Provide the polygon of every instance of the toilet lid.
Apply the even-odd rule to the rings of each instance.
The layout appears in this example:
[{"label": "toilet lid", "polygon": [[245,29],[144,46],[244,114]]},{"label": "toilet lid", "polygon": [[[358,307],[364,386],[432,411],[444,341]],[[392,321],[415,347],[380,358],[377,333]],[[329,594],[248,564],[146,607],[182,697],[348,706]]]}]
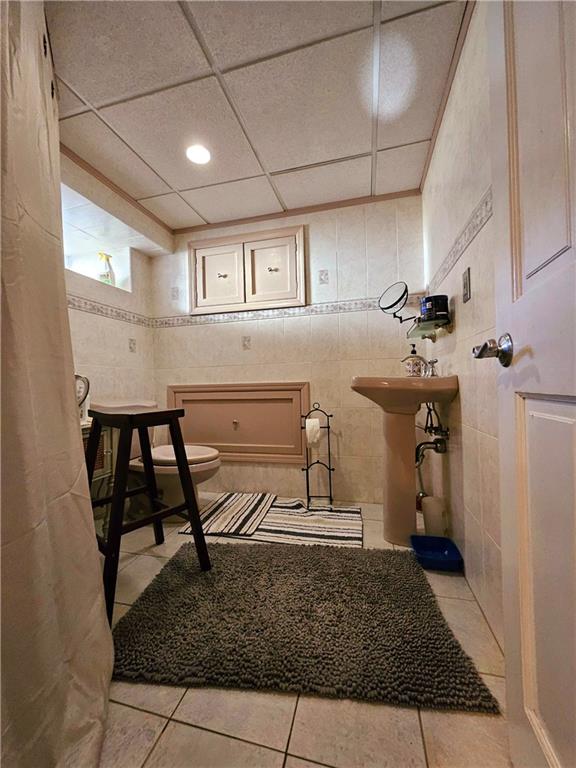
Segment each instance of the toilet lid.
[{"label": "toilet lid", "polygon": [[[194,465],[215,460],[219,457],[219,451],[213,448],[189,444],[184,444],[189,465]],[[152,448],[152,457],[153,463],[159,466],[175,466],[176,462],[173,445],[163,445]]]}]

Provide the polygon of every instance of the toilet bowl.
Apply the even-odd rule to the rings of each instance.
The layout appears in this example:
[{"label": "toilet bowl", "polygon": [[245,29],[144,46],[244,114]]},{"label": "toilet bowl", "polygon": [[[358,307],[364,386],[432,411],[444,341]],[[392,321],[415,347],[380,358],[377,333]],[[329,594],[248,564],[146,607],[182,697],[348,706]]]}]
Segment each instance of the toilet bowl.
[{"label": "toilet bowl", "polygon": [[[154,446],[154,427],[149,429],[150,442],[153,446],[151,450],[157,486],[163,501],[171,506],[183,503],[183,495],[173,447],[171,444]],[[192,481],[195,487],[213,477],[220,467],[220,455],[218,450],[210,447],[190,444],[185,444],[185,448]],[[128,407],[139,407],[143,410],[155,410],[159,407],[155,401],[139,400],[136,404],[123,401],[109,401],[96,404],[92,402],[92,409],[97,410],[101,407],[120,411]],[[138,435],[134,433],[131,452],[130,470],[144,475],[144,468],[141,456]]]},{"label": "toilet bowl", "polygon": [[[173,445],[161,445],[152,448],[151,452],[158,489],[161,491],[162,500],[171,506],[183,503],[183,496]],[[201,483],[213,477],[220,467],[220,455],[218,450],[205,446],[186,444],[185,449],[192,481],[195,488]],[[131,471],[145,473],[141,456],[132,459],[129,466]]]}]

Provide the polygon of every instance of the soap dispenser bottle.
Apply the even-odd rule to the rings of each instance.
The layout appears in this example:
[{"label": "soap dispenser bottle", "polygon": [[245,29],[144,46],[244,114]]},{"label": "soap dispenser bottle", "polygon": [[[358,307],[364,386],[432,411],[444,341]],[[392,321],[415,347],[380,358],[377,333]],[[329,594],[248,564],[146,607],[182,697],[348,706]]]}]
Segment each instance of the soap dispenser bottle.
[{"label": "soap dispenser bottle", "polygon": [[415,344],[411,344],[412,348],[410,354],[401,361],[405,363],[406,375],[409,377],[423,377],[425,370],[425,360],[419,355],[417,353]]}]

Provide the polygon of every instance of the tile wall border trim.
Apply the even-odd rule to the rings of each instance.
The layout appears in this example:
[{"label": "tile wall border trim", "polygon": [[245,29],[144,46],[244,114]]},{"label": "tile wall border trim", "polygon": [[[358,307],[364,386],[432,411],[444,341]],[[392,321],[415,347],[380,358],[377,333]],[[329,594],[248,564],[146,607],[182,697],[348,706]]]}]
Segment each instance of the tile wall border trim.
[{"label": "tile wall border trim", "polygon": [[[68,308],[109,318],[114,320],[156,329],[262,320],[364,311],[378,310],[378,298],[358,299],[311,304],[300,307],[254,310],[206,315],[181,315],[153,318],[69,293],[67,297]],[[409,294],[407,306],[417,306],[422,293]]]},{"label": "tile wall border trim", "polygon": [[68,293],[67,296],[67,308],[97,315],[111,319],[145,327],[151,327],[151,319],[144,315],[107,304],[94,300]]},{"label": "tile wall border trim", "polygon": [[445,279],[474,239],[491,217],[493,212],[493,204],[492,187],[489,187],[473,211],[464,228],[456,239],[442,263],[429,283],[429,293],[434,293]]}]

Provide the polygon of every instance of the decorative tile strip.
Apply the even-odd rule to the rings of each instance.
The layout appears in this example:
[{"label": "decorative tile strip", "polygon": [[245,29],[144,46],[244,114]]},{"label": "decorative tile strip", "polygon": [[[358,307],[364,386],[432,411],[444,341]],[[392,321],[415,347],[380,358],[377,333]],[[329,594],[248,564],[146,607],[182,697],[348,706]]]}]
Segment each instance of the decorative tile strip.
[{"label": "decorative tile strip", "polygon": [[151,327],[151,319],[143,315],[82,297],[71,294],[67,294],[67,300],[68,308],[105,317],[116,320],[146,327]]},{"label": "decorative tile strip", "polygon": [[447,276],[479,232],[491,217],[493,212],[492,203],[492,188],[490,187],[484,195],[472,213],[466,225],[455,241],[443,262],[429,283],[429,292],[434,293],[438,288]]},{"label": "decorative tile strip", "polygon": [[[153,328],[165,328],[250,321],[292,317],[297,317],[327,314],[334,314],[350,312],[378,310],[378,298],[371,299],[355,299],[344,301],[313,304],[300,307],[254,310],[226,313],[203,315],[184,315],[168,317],[152,318],[151,323]],[[410,294],[407,304],[412,305],[418,304],[419,298],[425,294]]]},{"label": "decorative tile strip", "polygon": [[[356,299],[342,301],[313,304],[300,307],[293,307],[244,311],[204,315],[184,315],[156,318],[149,318],[143,315],[74,295],[67,294],[68,308],[90,313],[120,321],[152,328],[169,328],[187,326],[228,323],[270,319],[377,310],[378,306],[378,298]],[[422,293],[409,294],[407,306],[417,306]]]}]

